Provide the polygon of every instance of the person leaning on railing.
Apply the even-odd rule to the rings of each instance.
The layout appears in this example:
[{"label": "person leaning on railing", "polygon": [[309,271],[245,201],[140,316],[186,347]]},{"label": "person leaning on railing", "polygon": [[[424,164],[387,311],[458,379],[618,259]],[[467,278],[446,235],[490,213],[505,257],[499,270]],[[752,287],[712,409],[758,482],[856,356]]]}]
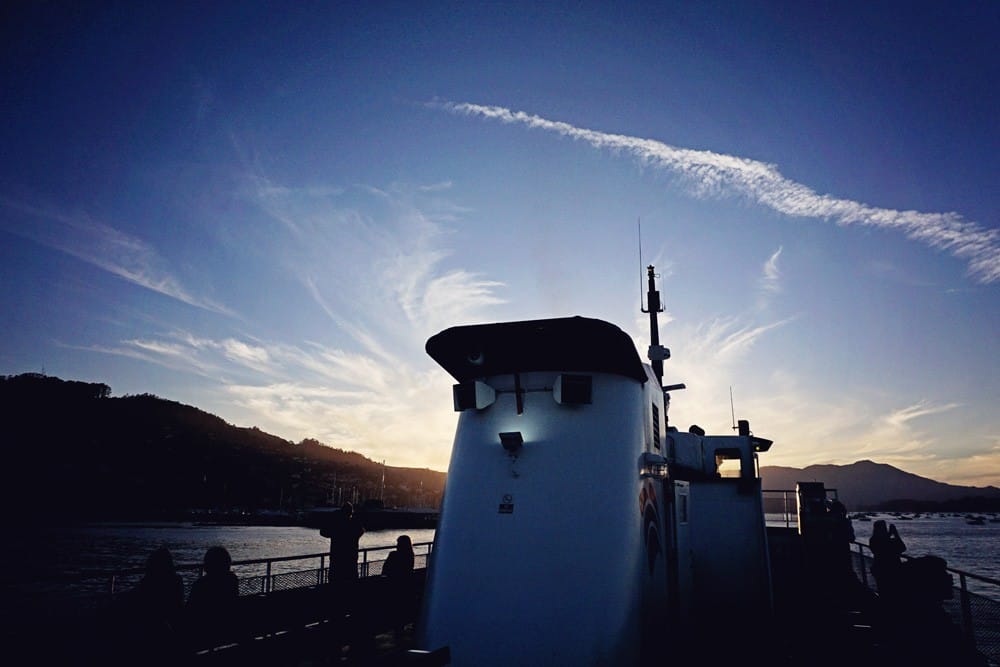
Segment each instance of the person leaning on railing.
[{"label": "person leaning on railing", "polygon": [[901,556],[906,550],[906,545],[900,537],[894,524],[889,525],[883,520],[877,520],[873,525],[873,533],[868,543],[874,558],[872,572],[875,578],[879,595],[885,598],[894,600],[898,599],[902,583],[901,579],[902,563]]},{"label": "person leaning on railing", "polygon": [[388,580],[389,586],[387,602],[390,606],[389,612],[395,635],[398,640],[402,632],[403,627],[415,613],[415,604],[416,598],[414,588],[413,576],[415,557],[411,539],[408,535],[400,535],[397,539],[396,549],[389,554],[382,568],[382,576]]},{"label": "person leaning on railing", "polygon": [[153,551],[147,559],[144,575],[136,587],[122,596],[120,604],[115,610],[115,625],[118,630],[116,642],[108,642],[118,654],[119,661],[131,662],[140,660],[150,665],[162,665],[175,664],[178,656],[183,618],[184,600],[183,581],[176,571],[171,553],[165,546]]},{"label": "person leaning on railing", "polygon": [[189,638],[199,647],[204,648],[208,644],[217,644],[230,638],[235,630],[236,622],[234,617],[239,593],[239,584],[237,576],[231,570],[232,560],[227,550],[220,546],[213,546],[206,551],[203,564],[203,575],[192,585],[187,604]]}]

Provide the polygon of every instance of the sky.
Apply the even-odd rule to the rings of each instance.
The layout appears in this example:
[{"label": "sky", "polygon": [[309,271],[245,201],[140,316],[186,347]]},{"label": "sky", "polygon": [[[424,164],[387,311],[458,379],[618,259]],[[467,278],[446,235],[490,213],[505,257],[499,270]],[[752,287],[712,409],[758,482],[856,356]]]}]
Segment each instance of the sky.
[{"label": "sky", "polygon": [[648,317],[641,312],[646,265],[654,264],[665,310],[659,317],[660,342],[671,349],[663,380],[688,386],[672,394],[670,424],[730,435],[733,415],[775,443],[760,464],[798,466],[870,459],[946,483],[1000,486],[1000,144],[998,95],[1000,3],[986,2],[662,2],[654,3],[526,2],[250,2],[7,3],[0,17],[0,374],[34,372],[110,385],[113,396],[152,393],[297,442],[309,437],[393,465],[447,469],[457,415],[451,405],[451,379],[423,350],[429,336],[454,325],[581,315],[613,322],[631,335],[643,356],[649,341]]}]

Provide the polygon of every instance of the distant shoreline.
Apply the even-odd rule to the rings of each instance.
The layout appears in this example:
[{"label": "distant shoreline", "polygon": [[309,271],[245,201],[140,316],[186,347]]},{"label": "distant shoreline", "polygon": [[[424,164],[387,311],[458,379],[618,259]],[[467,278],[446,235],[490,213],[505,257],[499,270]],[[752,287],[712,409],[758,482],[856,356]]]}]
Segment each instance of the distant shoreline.
[{"label": "distant shoreline", "polygon": [[[202,512],[196,511],[141,514],[67,515],[57,516],[47,512],[38,514],[24,513],[19,518],[24,523],[67,524],[137,524],[141,525],[172,524],[189,524],[194,527],[229,526],[288,527],[319,528],[322,522],[316,514],[334,513],[336,508],[323,507],[292,513],[281,514],[272,512],[257,513],[251,512]],[[360,515],[368,530],[426,528],[437,528],[437,510],[422,509],[413,511],[405,510],[386,510]]]}]

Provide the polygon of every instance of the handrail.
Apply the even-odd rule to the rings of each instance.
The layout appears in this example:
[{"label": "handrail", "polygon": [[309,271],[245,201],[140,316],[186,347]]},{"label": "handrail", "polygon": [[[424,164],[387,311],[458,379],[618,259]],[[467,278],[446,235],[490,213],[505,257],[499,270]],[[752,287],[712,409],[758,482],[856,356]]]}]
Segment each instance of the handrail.
[{"label": "handrail", "polygon": [[[319,559],[319,564],[317,582],[322,583],[324,570],[328,567],[326,560],[329,556],[329,551],[317,553],[241,560],[232,562],[230,567],[237,568],[243,566],[266,565],[266,574],[256,576],[263,581],[263,593],[270,592],[273,576],[272,567],[273,563],[302,560]],[[107,590],[110,595],[116,595],[120,579],[145,574],[145,568],[128,568],[108,571],[90,571],[86,576],[80,575],[80,579],[107,579]],[[369,558],[369,553],[392,551],[395,545],[375,547],[366,547],[358,550],[360,571],[360,576],[364,578],[369,576],[369,563],[378,562]],[[203,564],[185,564],[174,567],[178,571],[202,571]],[[417,542],[412,545],[415,550],[426,546],[426,553],[416,555],[429,556],[433,547],[433,542]]]},{"label": "handrail", "polygon": [[[987,659],[990,665],[1000,664],[1000,644],[997,633],[996,619],[1000,610],[1000,601],[993,595],[969,590],[969,580],[1000,588],[1000,579],[972,573],[945,565],[945,571],[957,575],[957,583],[952,576],[952,586],[957,592],[957,604],[953,605],[949,613],[959,626],[967,644]],[[874,562],[870,545],[853,539],[850,544],[856,547],[857,560],[855,562],[863,584],[875,591],[874,582],[868,581],[868,571]],[[907,562],[919,558],[904,553],[899,555]]]},{"label": "handrail", "polygon": [[[986,576],[951,567],[946,565],[946,571],[954,573],[993,585],[1000,586],[1000,579],[996,579],[991,577]],[[862,542],[856,540],[852,540],[851,544],[866,549],[870,552],[871,550],[870,544]],[[905,560],[911,560],[917,557],[904,553],[900,556]]]},{"label": "handrail", "polygon": [[[121,578],[145,574],[145,567],[102,569],[88,569],[75,572],[36,576],[32,577],[32,581],[40,583],[55,583],[110,578]],[[329,551],[315,553],[252,559],[233,561],[230,565],[234,567],[276,563],[329,557]],[[395,545],[376,547],[365,547],[359,549],[359,556],[367,560],[368,552],[380,552],[394,550]],[[203,563],[189,563],[176,565],[174,570],[181,571],[200,571],[203,567]],[[426,547],[429,554],[434,542],[414,542],[412,548]],[[7,583],[0,580],[0,584]]]}]

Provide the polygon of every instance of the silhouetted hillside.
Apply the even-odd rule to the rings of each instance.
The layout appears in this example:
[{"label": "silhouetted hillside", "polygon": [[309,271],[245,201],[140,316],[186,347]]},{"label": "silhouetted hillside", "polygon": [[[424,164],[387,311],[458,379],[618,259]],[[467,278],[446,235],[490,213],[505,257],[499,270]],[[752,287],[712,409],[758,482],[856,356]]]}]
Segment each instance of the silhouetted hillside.
[{"label": "silhouetted hillside", "polygon": [[821,481],[828,488],[836,488],[841,501],[852,511],[881,509],[888,510],[955,510],[1000,511],[1000,489],[993,487],[965,487],[941,483],[906,472],[892,466],[866,460],[847,465],[812,465],[803,469],[775,466],[762,466],[760,471],[764,489],[794,489],[797,482]]},{"label": "silhouetted hillside", "polygon": [[[146,394],[113,398],[109,385],[64,380],[36,373],[0,377],[0,408],[5,478],[0,488],[10,516],[16,518],[170,518],[194,508],[221,510],[304,510],[344,499],[366,499],[379,497],[383,467],[357,453],[335,449],[310,438],[297,444],[253,428],[237,427],[199,409]],[[798,481],[823,481],[828,488],[835,488],[849,509],[1000,509],[1000,489],[948,485],[914,475],[885,464],[862,461],[846,466],[816,465],[801,469],[767,466],[761,468],[765,489],[793,489]],[[439,506],[446,474],[433,470],[386,466],[384,500],[386,506]]]},{"label": "silhouetted hillside", "polygon": [[[328,447],[312,439],[297,444],[253,428],[236,427],[202,410],[147,394],[112,398],[106,384],[69,381],[37,374],[0,377],[0,407],[7,478],[2,486],[5,505],[16,517],[117,518],[169,517],[194,508],[223,510],[306,509],[341,499],[378,497],[384,468],[359,454]],[[439,505],[445,474],[430,470],[385,466],[385,505]]]}]

